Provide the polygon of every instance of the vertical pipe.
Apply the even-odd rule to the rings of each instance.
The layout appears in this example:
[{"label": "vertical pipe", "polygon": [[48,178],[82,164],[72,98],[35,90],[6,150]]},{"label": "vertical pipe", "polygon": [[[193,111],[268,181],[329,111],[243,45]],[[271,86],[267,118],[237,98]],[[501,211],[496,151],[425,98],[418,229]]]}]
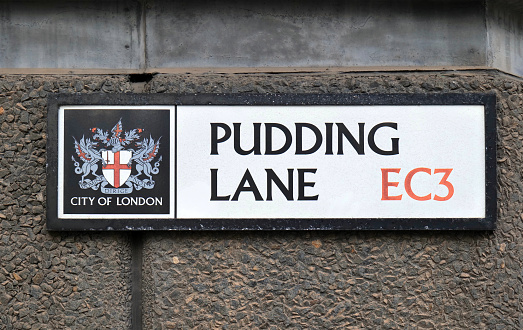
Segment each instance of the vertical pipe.
[{"label": "vertical pipe", "polygon": [[131,283],[132,288],[131,309],[131,330],[142,330],[142,272],[143,250],[143,234],[140,232],[132,232],[130,237],[131,249],[131,270],[132,274]]}]

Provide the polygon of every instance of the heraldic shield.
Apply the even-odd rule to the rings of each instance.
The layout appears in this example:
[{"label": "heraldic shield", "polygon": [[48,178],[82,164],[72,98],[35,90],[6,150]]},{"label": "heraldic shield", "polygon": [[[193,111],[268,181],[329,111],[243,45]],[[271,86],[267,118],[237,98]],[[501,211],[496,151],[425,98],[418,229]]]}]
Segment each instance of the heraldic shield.
[{"label": "heraldic shield", "polygon": [[124,184],[127,180],[131,174],[131,166],[130,166],[132,155],[132,150],[122,150],[115,152],[108,150],[104,150],[102,153],[102,157],[106,164],[102,166],[102,171],[103,175],[109,184],[111,184],[114,188],[118,188]]}]

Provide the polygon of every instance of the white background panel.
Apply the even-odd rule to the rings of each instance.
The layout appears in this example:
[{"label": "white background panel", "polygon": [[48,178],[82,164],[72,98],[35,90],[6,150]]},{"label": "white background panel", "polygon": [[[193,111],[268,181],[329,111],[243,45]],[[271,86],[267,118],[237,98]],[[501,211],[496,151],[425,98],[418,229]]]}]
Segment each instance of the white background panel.
[{"label": "white background panel", "polygon": [[[436,218],[479,218],[485,216],[485,159],[484,106],[418,106],[177,106],[177,217],[182,218]],[[234,150],[234,134],[218,146],[219,155],[211,155],[211,123],[226,123],[233,131],[233,123],[241,123],[241,141],[243,149],[251,149],[253,141],[253,125],[255,123],[281,123],[291,130],[293,141],[289,150],[282,155],[263,155],[265,148],[265,126],[261,127],[262,155],[239,155]],[[270,167],[287,183],[287,168],[294,168],[294,201],[287,201],[277,187],[273,185],[273,201],[255,201],[252,192],[242,192],[238,201],[211,201],[211,169],[218,169],[218,195],[233,195],[246,169],[250,171],[262,196],[266,199],[266,171]],[[325,123],[343,123],[358,140],[358,123],[365,123],[365,155],[359,155],[345,139],[343,155],[337,155],[337,127],[333,127],[333,155],[326,155]],[[419,197],[428,194],[446,196],[447,188],[438,184],[444,174],[434,174],[435,168],[453,168],[448,180],[455,187],[454,195],[447,201],[416,201],[405,193],[404,181],[408,171],[420,167],[430,168],[433,174],[419,173],[412,178],[412,189]],[[295,123],[310,123],[319,128],[323,135],[323,143],[319,150],[309,155],[295,155]],[[378,155],[369,147],[367,137],[372,127],[383,122],[397,122],[397,130],[387,127],[380,128],[376,134],[376,145],[385,150],[391,149],[391,138],[399,138],[399,155]],[[315,168],[317,173],[306,173],[306,181],[314,181],[316,186],[304,188],[307,195],[319,195],[318,201],[297,201],[297,168]],[[398,187],[389,187],[389,196],[404,194],[401,201],[382,201],[382,168],[401,168],[400,174],[389,173],[389,182],[399,182]],[[284,145],[283,134],[273,134],[275,148]],[[304,147],[314,145],[314,134],[304,134]]]}]

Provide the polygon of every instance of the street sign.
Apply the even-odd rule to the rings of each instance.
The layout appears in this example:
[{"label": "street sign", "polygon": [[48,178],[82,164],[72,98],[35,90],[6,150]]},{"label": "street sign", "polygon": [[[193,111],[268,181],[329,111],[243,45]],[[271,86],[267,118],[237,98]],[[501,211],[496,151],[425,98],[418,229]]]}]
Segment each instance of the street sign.
[{"label": "street sign", "polygon": [[303,95],[256,95],[236,94],[214,95],[60,95],[49,100],[48,226],[51,230],[232,230],[371,229],[494,229],[496,216],[495,131],[495,96],[481,94]]}]

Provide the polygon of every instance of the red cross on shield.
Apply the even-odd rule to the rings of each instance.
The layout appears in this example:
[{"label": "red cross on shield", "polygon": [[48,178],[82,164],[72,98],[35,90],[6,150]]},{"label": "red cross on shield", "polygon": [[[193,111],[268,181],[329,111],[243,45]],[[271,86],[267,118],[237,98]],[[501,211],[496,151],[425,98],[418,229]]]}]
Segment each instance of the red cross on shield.
[{"label": "red cross on shield", "polygon": [[130,176],[131,172],[131,166],[127,165],[132,157],[132,151],[126,150],[122,150],[115,153],[112,151],[102,151],[102,156],[106,163],[106,165],[102,167],[102,172],[107,181],[114,187],[118,188],[124,184]]}]

